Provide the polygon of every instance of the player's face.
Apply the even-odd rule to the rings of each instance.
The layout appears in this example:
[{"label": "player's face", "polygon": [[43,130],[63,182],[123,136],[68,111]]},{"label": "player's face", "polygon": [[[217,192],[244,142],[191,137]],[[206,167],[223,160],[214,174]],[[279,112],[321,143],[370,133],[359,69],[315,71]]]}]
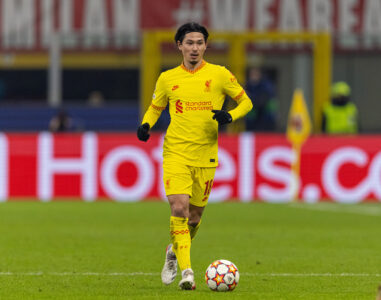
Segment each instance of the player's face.
[{"label": "player's face", "polygon": [[178,46],[182,53],[184,58],[184,62],[188,63],[192,65],[195,65],[202,61],[204,53],[206,49],[207,45],[205,42],[203,34],[199,32],[191,32],[186,34],[184,38],[182,43],[178,42]]}]

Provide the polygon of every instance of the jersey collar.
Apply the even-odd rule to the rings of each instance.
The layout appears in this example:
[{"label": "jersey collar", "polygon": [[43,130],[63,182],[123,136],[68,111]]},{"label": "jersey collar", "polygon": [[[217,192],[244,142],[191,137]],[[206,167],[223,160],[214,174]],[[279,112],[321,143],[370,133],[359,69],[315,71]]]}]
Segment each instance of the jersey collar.
[{"label": "jersey collar", "polygon": [[200,66],[193,70],[190,70],[185,67],[184,63],[181,64],[181,68],[187,72],[191,73],[192,74],[196,73],[198,71],[203,68],[206,64],[206,61],[204,60],[202,60],[202,64],[201,62]]}]

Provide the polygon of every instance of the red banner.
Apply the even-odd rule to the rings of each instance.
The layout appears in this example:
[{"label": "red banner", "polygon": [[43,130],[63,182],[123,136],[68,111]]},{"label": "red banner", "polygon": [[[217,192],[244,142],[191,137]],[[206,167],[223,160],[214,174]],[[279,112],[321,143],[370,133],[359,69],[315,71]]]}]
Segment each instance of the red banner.
[{"label": "red banner", "polygon": [[[87,49],[126,46],[123,42],[128,37],[132,38],[127,44],[136,42],[142,29],[173,29],[186,22],[195,21],[206,25],[210,30],[221,31],[283,31],[287,32],[304,31],[326,31],[343,34],[343,38],[337,41],[340,48],[348,49],[362,49],[381,48],[381,2],[377,0],[217,0],[170,0],[164,1],[140,0],[77,0],[73,1],[61,0],[0,0],[0,44],[3,49],[14,49],[31,50],[48,48],[51,32],[58,29],[69,41],[62,44],[65,48],[73,49],[85,47]],[[108,35],[106,39],[93,39]]]},{"label": "red banner", "polygon": [[[161,166],[163,136],[153,135],[147,143],[139,142],[134,134],[98,134],[94,133],[53,135],[48,132],[38,134],[0,134],[0,201],[15,200],[28,198],[48,201],[60,198],[84,199],[84,201],[94,201],[98,199],[108,199],[118,201],[136,201],[152,198],[165,198]],[[295,157],[289,144],[283,135],[261,135],[243,134],[239,136],[221,135],[219,142],[219,158],[220,164],[217,169],[210,201],[223,201],[235,198],[245,202],[257,199],[268,202],[290,202],[296,180],[300,181],[300,196],[304,201],[313,202],[323,199],[331,199],[338,202],[353,203],[368,200],[381,200],[381,136],[337,137],[329,137],[319,136],[310,138],[302,148],[300,177],[292,173],[290,166]]]}]

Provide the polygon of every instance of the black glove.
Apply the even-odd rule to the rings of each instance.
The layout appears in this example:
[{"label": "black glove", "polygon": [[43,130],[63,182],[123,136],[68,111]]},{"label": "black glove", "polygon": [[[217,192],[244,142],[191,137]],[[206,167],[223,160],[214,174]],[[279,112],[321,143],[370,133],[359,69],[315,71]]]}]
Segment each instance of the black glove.
[{"label": "black glove", "polygon": [[149,131],[150,127],[148,123],[143,123],[145,124],[140,125],[137,130],[137,136],[139,140],[146,142],[149,138],[150,136]]},{"label": "black glove", "polygon": [[232,121],[232,117],[227,111],[221,110],[212,110],[212,113],[214,113],[213,119],[217,121],[220,124],[218,125],[222,125],[233,122]]}]

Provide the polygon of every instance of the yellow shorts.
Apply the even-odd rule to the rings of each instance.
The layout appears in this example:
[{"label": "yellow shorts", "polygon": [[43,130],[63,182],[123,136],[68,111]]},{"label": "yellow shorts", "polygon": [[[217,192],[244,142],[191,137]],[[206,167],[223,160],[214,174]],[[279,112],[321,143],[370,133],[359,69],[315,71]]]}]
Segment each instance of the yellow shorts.
[{"label": "yellow shorts", "polygon": [[199,167],[189,166],[174,162],[164,162],[163,167],[163,178],[166,194],[166,195],[183,194],[188,194],[190,197],[190,204],[200,207],[206,206],[212,188],[216,167]]}]

